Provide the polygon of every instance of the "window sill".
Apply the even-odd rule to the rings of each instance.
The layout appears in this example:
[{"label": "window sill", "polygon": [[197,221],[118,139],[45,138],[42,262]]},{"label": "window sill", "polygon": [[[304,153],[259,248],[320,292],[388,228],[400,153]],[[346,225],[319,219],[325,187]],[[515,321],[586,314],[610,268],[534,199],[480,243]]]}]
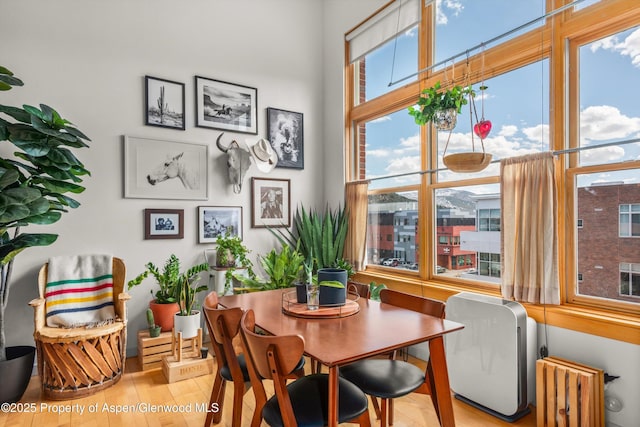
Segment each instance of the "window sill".
[{"label": "window sill", "polygon": [[[630,343],[640,345],[640,319],[637,315],[616,313],[611,311],[602,310],[576,305],[547,306],[531,304],[523,304],[529,316],[541,324],[547,323],[549,325]],[[445,301],[451,296],[462,291],[473,292],[496,297],[501,297],[498,291],[489,287],[481,288],[445,282],[440,282],[436,280],[422,280],[415,276],[398,276],[385,271],[374,269],[368,269],[367,271],[358,273],[353,279],[367,284],[373,281],[377,283],[383,283],[390,288],[427,297]]]}]

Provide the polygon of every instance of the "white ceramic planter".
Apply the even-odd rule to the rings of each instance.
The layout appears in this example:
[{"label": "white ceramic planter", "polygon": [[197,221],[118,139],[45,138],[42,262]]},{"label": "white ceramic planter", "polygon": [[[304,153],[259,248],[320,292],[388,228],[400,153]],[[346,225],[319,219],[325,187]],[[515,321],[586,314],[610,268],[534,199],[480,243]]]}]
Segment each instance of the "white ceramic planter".
[{"label": "white ceramic planter", "polygon": [[177,336],[179,332],[182,332],[182,339],[191,338],[197,336],[200,325],[200,311],[193,311],[193,314],[188,316],[182,316],[177,313],[174,316],[174,325],[175,335]]}]

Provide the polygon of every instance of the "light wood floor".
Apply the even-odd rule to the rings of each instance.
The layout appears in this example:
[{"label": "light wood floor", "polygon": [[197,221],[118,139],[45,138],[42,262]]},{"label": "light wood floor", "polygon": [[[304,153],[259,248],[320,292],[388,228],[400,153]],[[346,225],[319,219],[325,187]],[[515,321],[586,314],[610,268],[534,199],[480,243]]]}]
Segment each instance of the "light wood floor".
[{"label": "light wood floor", "polygon": [[[201,409],[208,404],[214,375],[203,376],[188,380],[168,384],[160,369],[140,371],[136,357],[127,360],[127,371],[119,383],[90,397],[60,402],[42,400],[40,393],[40,383],[37,376],[33,377],[21,402],[13,408],[19,412],[13,413],[0,412],[0,427],[99,426],[122,426],[131,427],[154,426],[203,426],[206,414]],[[395,401],[395,427],[414,427],[437,426],[438,422],[429,397],[424,395],[409,395]],[[457,427],[489,427],[502,426],[535,427],[535,407],[532,413],[514,423],[504,422],[453,398],[455,418]],[[223,410],[223,421],[220,426],[231,427],[231,408],[234,388],[229,384],[226,389],[225,403],[228,407]],[[244,396],[243,426],[249,426],[254,406],[253,394],[251,390]],[[380,425],[375,419],[375,413],[370,406],[373,426]],[[161,407],[151,405],[175,405],[162,412]],[[129,408],[135,409],[128,413],[116,413]]]}]

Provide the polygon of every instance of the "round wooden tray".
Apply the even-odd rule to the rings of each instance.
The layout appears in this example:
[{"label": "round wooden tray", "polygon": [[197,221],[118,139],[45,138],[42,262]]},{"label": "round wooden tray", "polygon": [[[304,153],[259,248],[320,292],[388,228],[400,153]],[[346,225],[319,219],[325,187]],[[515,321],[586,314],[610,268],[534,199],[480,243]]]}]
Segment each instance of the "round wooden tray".
[{"label": "round wooden tray", "polygon": [[[330,305],[322,305],[316,310],[309,310],[306,303],[298,303],[296,292],[288,292],[283,294],[282,301],[282,309],[283,313],[296,317],[307,318],[334,318],[345,317],[353,315],[360,311],[360,307],[356,300],[347,298],[345,304],[340,306]],[[349,296],[354,297],[350,293]]]}]

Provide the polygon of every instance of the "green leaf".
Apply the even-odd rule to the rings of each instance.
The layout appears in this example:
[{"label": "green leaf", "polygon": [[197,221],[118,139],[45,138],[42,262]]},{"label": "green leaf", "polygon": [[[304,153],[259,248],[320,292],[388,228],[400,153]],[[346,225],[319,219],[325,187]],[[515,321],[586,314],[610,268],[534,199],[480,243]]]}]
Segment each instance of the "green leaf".
[{"label": "green leaf", "polygon": [[0,168],[0,189],[3,189],[13,184],[18,182],[20,175],[18,171],[14,169],[10,169]]},{"label": "green leaf", "polygon": [[33,183],[40,184],[49,191],[53,193],[62,193],[71,192],[77,194],[82,193],[85,189],[85,187],[72,183],[66,181],[53,179],[42,176],[38,177],[34,177],[32,181]]},{"label": "green leaf", "polygon": [[22,109],[20,108],[10,106],[0,105],[0,113],[4,113],[17,120],[24,123],[31,123],[31,115],[30,115]]},{"label": "green leaf", "polygon": [[25,218],[29,216],[30,211],[28,207],[24,205],[18,204],[4,204],[0,203],[2,212],[0,215],[0,223],[5,224],[9,224],[14,222]]},{"label": "green leaf", "polygon": [[17,236],[8,242],[0,245],[0,264],[5,265],[9,262],[21,251],[27,248],[35,246],[48,246],[57,240],[58,234],[28,234],[24,233]]}]

